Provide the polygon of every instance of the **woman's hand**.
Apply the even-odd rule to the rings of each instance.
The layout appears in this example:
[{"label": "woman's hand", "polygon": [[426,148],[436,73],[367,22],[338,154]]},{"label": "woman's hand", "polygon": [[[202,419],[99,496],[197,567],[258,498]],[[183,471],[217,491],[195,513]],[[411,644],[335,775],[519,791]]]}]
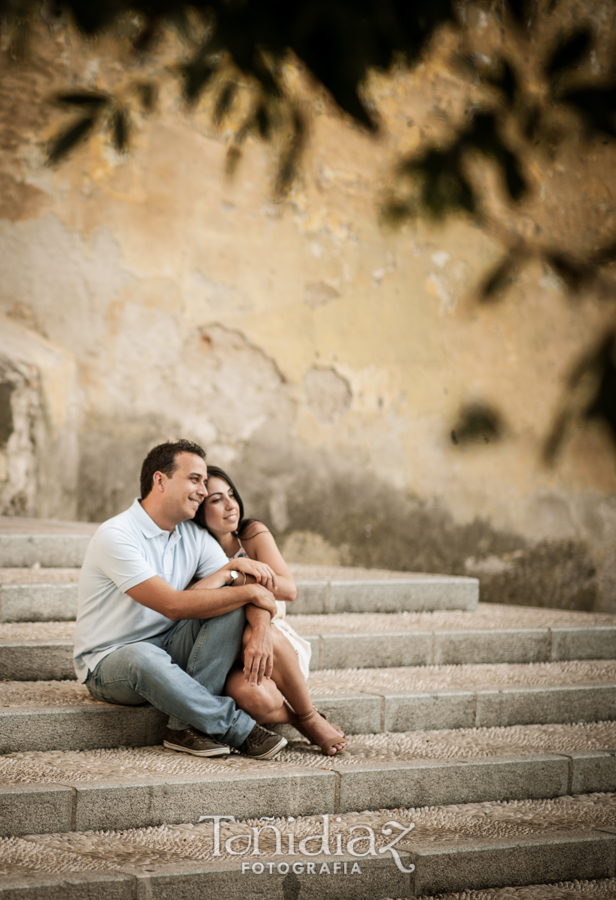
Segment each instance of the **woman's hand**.
[{"label": "woman's hand", "polygon": [[232,558],[225,568],[233,569],[254,577],[256,583],[261,585],[273,593],[276,591],[278,586],[276,573],[268,564],[245,557]]}]

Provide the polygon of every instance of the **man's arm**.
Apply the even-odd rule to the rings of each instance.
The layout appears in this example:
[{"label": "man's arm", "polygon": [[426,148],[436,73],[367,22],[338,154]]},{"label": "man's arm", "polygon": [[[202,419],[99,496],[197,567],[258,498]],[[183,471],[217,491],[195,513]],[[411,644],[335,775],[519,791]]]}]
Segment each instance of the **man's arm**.
[{"label": "man's arm", "polygon": [[154,576],[129,589],[126,593],[135,601],[162,614],[171,620],[212,618],[227,613],[247,604],[251,604],[267,612],[271,619],[276,613],[275,601],[270,591],[258,584],[247,584],[242,586],[207,589],[176,590],[159,576]]}]

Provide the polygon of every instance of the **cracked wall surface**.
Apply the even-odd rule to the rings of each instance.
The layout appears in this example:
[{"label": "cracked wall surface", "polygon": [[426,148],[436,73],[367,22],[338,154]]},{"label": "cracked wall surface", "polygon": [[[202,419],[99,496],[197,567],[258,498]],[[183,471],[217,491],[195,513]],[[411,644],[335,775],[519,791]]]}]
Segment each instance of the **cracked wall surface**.
[{"label": "cracked wall surface", "polygon": [[[388,128],[379,142],[347,126],[321,101],[316,103],[302,175],[284,202],[271,200],[272,161],[266,149],[249,139],[233,183],[223,177],[228,134],[213,130],[206,112],[185,113],[172,86],[162,88],[161,112],[150,120],[135,118],[131,154],[121,158],[98,133],[57,170],[43,167],[43,142],[61,121],[46,97],[76,70],[93,86],[121,82],[125,71],[61,30],[41,43],[31,64],[3,72],[0,81],[0,315],[33,346],[44,345],[49,357],[30,360],[37,386],[25,401],[25,379],[0,376],[0,447],[2,512],[101,520],[124,509],[136,495],[141,459],[155,442],[180,435],[204,443],[211,462],[228,468],[241,489],[249,515],[262,517],[276,532],[287,555],[297,560],[479,575],[485,600],[616,611],[616,455],[607,435],[595,422],[576,428],[555,468],[543,468],[538,457],[572,362],[608,321],[606,307],[588,296],[569,304],[558,279],[535,263],[519,274],[503,304],[479,309],[469,298],[482,273],[502,252],[493,240],[461,218],[441,228],[421,220],[392,233],[379,222],[383,186],[398,153],[418,145],[433,103],[460,101],[437,53],[412,76],[398,76],[374,88]],[[600,146],[566,157],[545,188],[580,206],[564,178],[593,173],[583,186],[587,203],[610,203],[613,149]],[[461,403],[471,400],[490,402],[503,410],[506,437],[490,446],[454,447],[449,436]],[[26,419],[37,422],[57,448],[42,461],[43,437],[26,440]],[[53,405],[69,408],[75,446],[49,415]],[[6,449],[20,432],[22,473],[7,468]],[[65,378],[45,378],[52,358],[63,361]],[[66,455],[64,482],[58,488],[59,446]],[[24,402],[40,411],[26,414]]]}]

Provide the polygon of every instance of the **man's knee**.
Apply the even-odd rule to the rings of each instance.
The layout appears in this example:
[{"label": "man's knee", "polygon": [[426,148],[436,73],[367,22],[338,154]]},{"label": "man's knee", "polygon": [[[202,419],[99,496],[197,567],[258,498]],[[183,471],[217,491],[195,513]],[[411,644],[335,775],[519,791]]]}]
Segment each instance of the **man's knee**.
[{"label": "man's knee", "polygon": [[102,682],[110,684],[115,681],[127,683],[132,689],[137,690],[141,681],[150,673],[160,673],[167,663],[171,662],[169,655],[162,648],[145,641],[125,645],[113,651],[104,659],[100,665],[98,674]]},{"label": "man's knee", "polygon": [[240,639],[246,624],[246,620],[244,606],[239,608],[204,621],[206,621],[208,630],[223,633],[226,635],[233,636]]}]

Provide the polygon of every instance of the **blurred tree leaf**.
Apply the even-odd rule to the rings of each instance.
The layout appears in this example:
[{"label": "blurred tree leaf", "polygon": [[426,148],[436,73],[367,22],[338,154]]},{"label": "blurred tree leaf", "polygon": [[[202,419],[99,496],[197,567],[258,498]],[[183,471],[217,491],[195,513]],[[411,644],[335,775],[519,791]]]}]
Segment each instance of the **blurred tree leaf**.
[{"label": "blurred tree leaf", "polygon": [[204,55],[201,49],[193,58],[187,62],[179,65],[178,70],[183,82],[183,94],[185,99],[190,105],[194,105],[198,100],[218,68],[218,63],[213,61],[208,55]]},{"label": "blurred tree leaf", "polygon": [[546,62],[545,69],[548,76],[552,79],[562,74],[564,70],[568,70],[577,66],[590,50],[593,36],[592,31],[588,28],[583,28],[570,35],[561,39]]},{"label": "blurred tree leaf", "polygon": [[80,91],[64,92],[57,94],[55,98],[57,103],[68,106],[84,107],[99,108],[106,105],[110,102],[110,96],[104,92],[96,91],[78,90]]},{"label": "blurred tree leaf", "polygon": [[462,168],[461,149],[461,142],[459,141],[446,150],[432,148],[406,161],[401,167],[401,171],[417,180],[419,184],[419,203],[423,210],[436,219],[441,219],[454,210],[458,209],[473,214],[477,211],[474,192]]},{"label": "blurred tree leaf", "polygon": [[287,138],[286,143],[280,157],[276,181],[276,193],[280,196],[285,196],[293,180],[305,142],[306,134],[306,127],[304,118],[299,108],[294,107],[291,112],[290,132]]},{"label": "blurred tree leaf", "polygon": [[485,444],[499,440],[503,436],[504,428],[500,416],[494,409],[483,403],[471,403],[462,408],[458,421],[451,432],[451,441],[455,446],[481,443]]},{"label": "blurred tree leaf", "polygon": [[241,147],[234,143],[228,148],[225,161],[225,174],[228,178],[232,178],[236,171],[238,165],[241,159],[242,153]]},{"label": "blurred tree leaf", "polygon": [[222,88],[217,98],[213,118],[216,125],[220,126],[231,107],[235,98],[237,91],[237,84],[233,81],[227,81]]},{"label": "blurred tree leaf", "polygon": [[597,132],[605,134],[611,137],[616,137],[616,84],[608,84],[604,85],[594,85],[583,88],[572,89],[561,94],[558,99],[574,108],[585,122],[590,132]]},{"label": "blurred tree leaf", "polygon": [[112,143],[116,151],[121,153],[125,152],[128,146],[129,126],[129,120],[127,111],[123,107],[119,106],[114,109],[112,114],[111,125]]},{"label": "blurred tree leaf", "polygon": [[608,329],[599,341],[586,353],[580,359],[568,379],[567,389],[562,406],[544,444],[543,457],[547,463],[553,463],[564,442],[568,429],[574,421],[595,419],[605,423],[616,443],[616,332],[612,329]]},{"label": "blurred tree leaf", "polygon": [[530,13],[530,5],[529,0],[505,0],[504,5],[509,11],[511,15],[520,26],[524,26],[528,24]]},{"label": "blurred tree leaf", "polygon": [[480,300],[484,302],[494,301],[513,280],[521,259],[521,254],[514,251],[509,251],[485,277],[480,285],[478,293]]},{"label": "blurred tree leaf", "polygon": [[92,113],[84,116],[63,130],[48,142],[47,160],[48,164],[56,164],[67,156],[76,146],[87,138],[99,120],[98,114]]},{"label": "blurred tree leaf", "polygon": [[510,64],[505,60],[503,60],[499,69],[497,72],[490,72],[485,76],[485,80],[493,86],[500,90],[508,105],[511,106],[514,104],[518,90],[518,82],[516,74]]},{"label": "blurred tree leaf", "polygon": [[612,333],[598,354],[597,365],[599,372],[598,385],[594,396],[585,411],[585,417],[589,419],[599,419],[607,425],[611,432],[612,437],[616,442],[616,367],[615,363],[616,349]]},{"label": "blurred tree leaf", "polygon": [[155,111],[158,100],[158,86],[153,82],[141,82],[136,85],[136,93],[144,112],[151,113]]},{"label": "blurred tree leaf", "polygon": [[478,210],[476,194],[464,170],[464,157],[467,152],[473,150],[495,161],[500,168],[509,194],[514,201],[519,201],[528,188],[519,159],[506,145],[500,136],[495,116],[491,113],[476,113],[467,129],[457,135],[455,140],[445,149],[433,147],[412,156],[401,164],[399,173],[417,180],[420,186],[420,206],[433,217],[438,219],[457,209],[476,215]]},{"label": "blurred tree leaf", "polygon": [[587,263],[573,258],[570,254],[566,255],[555,251],[549,251],[545,254],[545,258],[548,263],[567,286],[572,293],[577,293],[587,285],[594,276],[594,268]]},{"label": "blurred tree leaf", "polygon": [[269,112],[265,103],[262,102],[258,104],[254,117],[254,121],[258,132],[261,138],[267,141],[270,141],[272,136],[272,125]]}]

